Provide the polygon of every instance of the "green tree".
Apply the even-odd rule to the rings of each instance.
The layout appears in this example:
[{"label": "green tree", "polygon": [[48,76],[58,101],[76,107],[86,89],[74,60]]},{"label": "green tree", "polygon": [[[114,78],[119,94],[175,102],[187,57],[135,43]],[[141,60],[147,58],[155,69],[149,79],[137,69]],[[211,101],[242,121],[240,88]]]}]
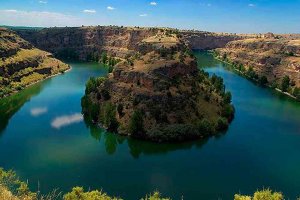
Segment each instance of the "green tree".
[{"label": "green tree", "polygon": [[206,119],[202,119],[198,124],[197,126],[198,128],[199,133],[202,135],[208,135],[214,132],[214,127],[212,123],[208,120]]},{"label": "green tree", "polygon": [[293,93],[294,96],[299,100],[300,100],[300,88],[299,87],[295,87]]},{"label": "green tree", "polygon": [[133,136],[137,136],[141,135],[144,131],[143,115],[141,111],[140,110],[136,110],[131,117],[129,125],[129,131]]},{"label": "green tree", "polygon": [[259,84],[262,85],[266,85],[268,82],[268,80],[266,76],[261,76],[259,79]]},{"label": "green tree", "polygon": [[288,89],[290,85],[290,78],[288,76],[284,76],[281,82],[281,90],[284,92],[286,92]]},{"label": "green tree", "polygon": [[108,59],[106,52],[103,52],[101,55],[101,63],[106,64]]},{"label": "green tree", "polygon": [[121,200],[121,199],[113,197],[108,196],[107,194],[102,192],[102,191],[95,190],[87,192],[86,193],[82,187],[74,187],[71,192],[68,193],[64,195],[63,199],[66,200]]},{"label": "green tree", "polygon": [[224,104],[230,104],[232,100],[232,97],[231,92],[227,91],[224,95],[223,99],[224,97]]},{"label": "green tree", "polygon": [[113,131],[117,131],[119,124],[116,118],[116,106],[109,102],[110,103],[105,103],[103,107],[102,112],[99,117],[104,126],[109,130]]}]

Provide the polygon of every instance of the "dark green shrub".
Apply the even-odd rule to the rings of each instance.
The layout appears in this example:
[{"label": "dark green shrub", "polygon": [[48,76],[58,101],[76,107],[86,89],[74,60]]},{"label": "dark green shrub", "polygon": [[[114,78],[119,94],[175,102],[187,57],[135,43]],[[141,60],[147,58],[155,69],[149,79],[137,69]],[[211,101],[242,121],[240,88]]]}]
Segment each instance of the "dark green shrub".
[{"label": "dark green shrub", "polygon": [[284,76],[281,82],[281,90],[284,92],[286,92],[288,89],[290,85],[290,78],[288,76]]},{"label": "dark green shrub", "polygon": [[217,129],[218,131],[222,131],[227,129],[229,124],[228,125],[228,120],[227,119],[223,117],[219,117],[219,118],[217,122]]},{"label": "dark green shrub", "polygon": [[140,110],[136,110],[131,117],[129,124],[129,133],[130,133],[134,136],[141,136],[143,134],[144,130],[143,115],[141,111]]},{"label": "dark green shrub", "polygon": [[294,96],[299,100],[300,100],[300,88],[296,87],[295,86],[293,93]]},{"label": "dark green shrub", "polygon": [[199,134],[204,135],[209,135],[213,133],[214,131],[214,126],[210,121],[206,119],[203,119],[198,123],[197,127]]},{"label": "dark green shrub", "polygon": [[262,85],[266,85],[268,82],[268,80],[266,76],[261,76],[259,79],[259,84]]},{"label": "dark green shrub", "polygon": [[224,95],[223,97],[224,101],[224,104],[230,104],[232,99],[232,97],[231,92],[227,91]]},{"label": "dark green shrub", "polygon": [[100,115],[100,120],[107,129],[111,131],[117,131],[119,124],[116,118],[116,106],[109,102],[110,103],[105,103],[103,107],[102,111]]},{"label": "dark green shrub", "polygon": [[121,116],[123,116],[124,112],[123,114],[123,108],[124,110],[123,105],[124,104],[118,104],[117,109],[118,114]]},{"label": "dark green shrub", "polygon": [[222,112],[222,116],[229,120],[229,121],[233,119],[234,113],[235,111],[233,106],[229,104],[227,104],[223,107]]}]

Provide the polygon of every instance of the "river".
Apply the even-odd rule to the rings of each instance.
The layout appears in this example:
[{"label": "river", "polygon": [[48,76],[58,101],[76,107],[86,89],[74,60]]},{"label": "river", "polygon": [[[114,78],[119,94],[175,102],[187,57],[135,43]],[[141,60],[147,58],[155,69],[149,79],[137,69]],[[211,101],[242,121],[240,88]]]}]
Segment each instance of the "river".
[{"label": "river", "polygon": [[0,101],[0,166],[6,169],[14,169],[23,180],[29,180],[30,187],[35,191],[39,185],[40,190],[45,193],[57,188],[63,191],[68,191],[74,186],[82,186],[93,189],[101,188],[109,194],[127,199],[140,199],[146,194],[157,189],[166,196],[180,200],[182,195],[185,199],[233,199],[233,195],[238,192],[249,194],[259,189],[269,187],[275,190],[283,192],[288,198],[295,199],[300,193],[300,103],[269,89],[260,87],[233,72],[226,66],[205,52],[194,52],[198,59],[199,67],[203,67],[210,74],[215,73],[223,78],[227,89],[232,92],[236,115],[227,132],[217,137],[213,137],[203,141],[188,142],[183,144],[157,144],[130,139],[112,134],[84,122],[80,114],[81,110],[80,100],[84,93],[85,83],[90,76],[104,76],[107,72],[107,68],[97,63],[91,63],[69,62],[72,67],[71,71],[44,81],[28,88],[15,95]]}]

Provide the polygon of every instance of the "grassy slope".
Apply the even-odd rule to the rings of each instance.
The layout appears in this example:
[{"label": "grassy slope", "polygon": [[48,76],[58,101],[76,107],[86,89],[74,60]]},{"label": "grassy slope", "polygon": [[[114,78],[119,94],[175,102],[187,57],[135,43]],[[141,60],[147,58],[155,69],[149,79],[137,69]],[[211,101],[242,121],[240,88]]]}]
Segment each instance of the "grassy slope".
[{"label": "grassy slope", "polygon": [[44,79],[50,76],[66,71],[70,67],[68,65],[52,57],[50,53],[43,51],[33,47],[30,43],[24,40],[17,35],[13,31],[7,30],[9,29],[0,28],[0,98],[22,89],[25,87]]}]

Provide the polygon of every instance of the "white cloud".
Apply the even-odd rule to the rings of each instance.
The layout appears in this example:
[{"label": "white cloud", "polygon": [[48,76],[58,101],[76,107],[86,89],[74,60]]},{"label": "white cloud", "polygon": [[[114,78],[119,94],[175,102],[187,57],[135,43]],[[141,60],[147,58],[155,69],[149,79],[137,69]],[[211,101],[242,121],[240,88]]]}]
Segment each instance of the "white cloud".
[{"label": "white cloud", "polygon": [[156,6],[157,4],[157,2],[150,2],[151,7],[152,6]]},{"label": "white cloud", "polygon": [[149,15],[145,14],[141,14],[138,16],[143,17],[147,17]]},{"label": "white cloud", "polygon": [[51,123],[51,125],[53,128],[60,129],[62,127],[66,126],[83,121],[83,115],[79,113],[76,113],[72,115],[67,115],[58,117],[54,119]]},{"label": "white cloud", "polygon": [[84,21],[79,18],[73,16],[60,13],[52,12],[48,12],[42,11],[44,12],[36,11],[30,11],[10,10],[0,10],[0,24],[10,25],[15,26],[39,26],[43,27],[58,26],[79,26],[83,24],[85,24]]},{"label": "white cloud", "polygon": [[255,7],[255,4],[248,4],[249,7]]},{"label": "white cloud", "polygon": [[107,6],[107,10],[115,10],[115,8],[111,6]]},{"label": "white cloud", "polygon": [[10,13],[15,13],[19,11],[12,9],[8,9],[10,10],[3,10],[3,12]]},{"label": "white cloud", "polygon": [[47,4],[47,1],[40,0],[39,3],[42,4]]},{"label": "white cloud", "polygon": [[37,108],[32,108],[30,111],[31,115],[35,117],[36,117],[48,112],[48,111],[47,107],[39,107]]},{"label": "white cloud", "polygon": [[86,9],[82,11],[85,13],[93,14],[96,13],[96,10],[92,9]]}]

